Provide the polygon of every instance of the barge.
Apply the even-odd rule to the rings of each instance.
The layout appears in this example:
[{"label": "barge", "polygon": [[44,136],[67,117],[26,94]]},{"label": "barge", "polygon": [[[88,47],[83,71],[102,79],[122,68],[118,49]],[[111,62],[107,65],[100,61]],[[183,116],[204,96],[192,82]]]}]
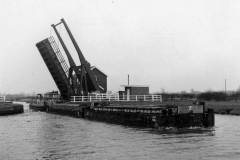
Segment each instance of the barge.
[{"label": "barge", "polygon": [[[214,113],[212,109],[205,109],[205,102],[201,102],[189,103],[188,105],[168,104],[162,102],[156,101],[125,101],[103,100],[97,101],[93,99],[95,98],[89,96],[88,100],[80,101],[71,101],[67,103],[58,103],[53,100],[48,100],[38,104],[30,104],[30,109],[36,110],[59,114],[68,115],[75,117],[88,119],[90,120],[101,121],[110,123],[121,124],[131,126],[136,126],[156,128],[163,127],[174,127],[178,128],[191,127],[213,127],[215,122],[214,121]],[[75,97],[72,99],[76,99]]]}]

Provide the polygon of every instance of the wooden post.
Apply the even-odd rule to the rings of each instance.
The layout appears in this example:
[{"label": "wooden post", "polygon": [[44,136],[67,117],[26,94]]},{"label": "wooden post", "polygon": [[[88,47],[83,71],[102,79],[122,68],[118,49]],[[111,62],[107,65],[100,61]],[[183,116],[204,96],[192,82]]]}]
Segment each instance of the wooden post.
[{"label": "wooden post", "polygon": [[75,102],[75,96],[73,96],[73,102]]}]

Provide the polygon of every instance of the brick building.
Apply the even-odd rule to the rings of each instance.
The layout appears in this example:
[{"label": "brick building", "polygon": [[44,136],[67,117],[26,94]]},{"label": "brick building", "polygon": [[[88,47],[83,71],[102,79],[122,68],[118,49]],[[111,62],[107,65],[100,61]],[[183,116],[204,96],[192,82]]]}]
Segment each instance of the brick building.
[{"label": "brick building", "polygon": [[103,89],[103,93],[106,93],[107,91],[107,75],[97,68],[93,66],[92,68],[91,66],[91,70],[92,70],[94,74],[98,84],[101,89]]},{"label": "brick building", "polygon": [[119,91],[119,95],[120,99],[130,99],[131,95],[149,95],[149,86],[137,85],[123,85],[124,89],[124,91]]},{"label": "brick building", "polygon": [[148,86],[138,85],[125,85],[123,86],[124,88],[125,95],[148,95],[149,93],[149,88]]}]

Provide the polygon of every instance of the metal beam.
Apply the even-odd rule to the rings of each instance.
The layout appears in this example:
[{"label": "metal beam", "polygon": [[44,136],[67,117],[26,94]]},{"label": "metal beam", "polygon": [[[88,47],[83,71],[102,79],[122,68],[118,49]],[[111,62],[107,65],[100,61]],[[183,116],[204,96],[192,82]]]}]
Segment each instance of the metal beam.
[{"label": "metal beam", "polygon": [[[71,55],[66,46],[59,33],[56,27],[57,25],[52,24],[51,26],[52,26],[61,44],[67,56],[69,63],[71,67],[75,67],[76,65]],[[59,22],[58,24],[60,24]]]},{"label": "metal beam", "polygon": [[78,54],[81,64],[85,69],[88,74],[91,81],[93,85],[96,90],[100,90],[99,86],[98,86],[96,81],[90,69],[90,66],[86,61],[76,41],[71,32],[64,19],[62,17],[61,21],[65,27],[69,35],[70,39],[71,39],[74,46]]},{"label": "metal beam", "polygon": [[[80,82],[81,80],[81,74],[84,74],[80,72],[77,67],[72,57],[65,44],[58,31],[56,27],[58,25],[62,23],[61,21],[60,23],[59,23],[56,25],[52,24],[51,26],[52,26],[61,44],[67,56],[70,66],[74,71],[75,72],[77,77],[79,80]],[[82,90],[82,84],[80,84],[80,88],[78,89]]]}]

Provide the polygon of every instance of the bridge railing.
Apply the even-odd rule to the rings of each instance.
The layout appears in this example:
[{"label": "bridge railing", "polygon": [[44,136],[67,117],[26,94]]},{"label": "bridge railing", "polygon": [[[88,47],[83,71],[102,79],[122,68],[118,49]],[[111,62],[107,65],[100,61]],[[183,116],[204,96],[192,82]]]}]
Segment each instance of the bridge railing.
[{"label": "bridge railing", "polygon": [[66,75],[67,76],[68,76],[69,68],[69,67],[64,58],[56,42],[53,37],[54,36],[50,36],[48,39],[58,59]]},{"label": "bridge railing", "polygon": [[6,96],[0,96],[0,102],[5,102],[6,100]]},{"label": "bridge railing", "polygon": [[93,102],[110,101],[143,101],[161,102],[162,102],[162,96],[160,95],[121,95],[113,94],[115,95],[103,94],[98,94],[100,95],[81,96],[73,96],[71,97],[71,101],[72,103],[85,102]]}]

